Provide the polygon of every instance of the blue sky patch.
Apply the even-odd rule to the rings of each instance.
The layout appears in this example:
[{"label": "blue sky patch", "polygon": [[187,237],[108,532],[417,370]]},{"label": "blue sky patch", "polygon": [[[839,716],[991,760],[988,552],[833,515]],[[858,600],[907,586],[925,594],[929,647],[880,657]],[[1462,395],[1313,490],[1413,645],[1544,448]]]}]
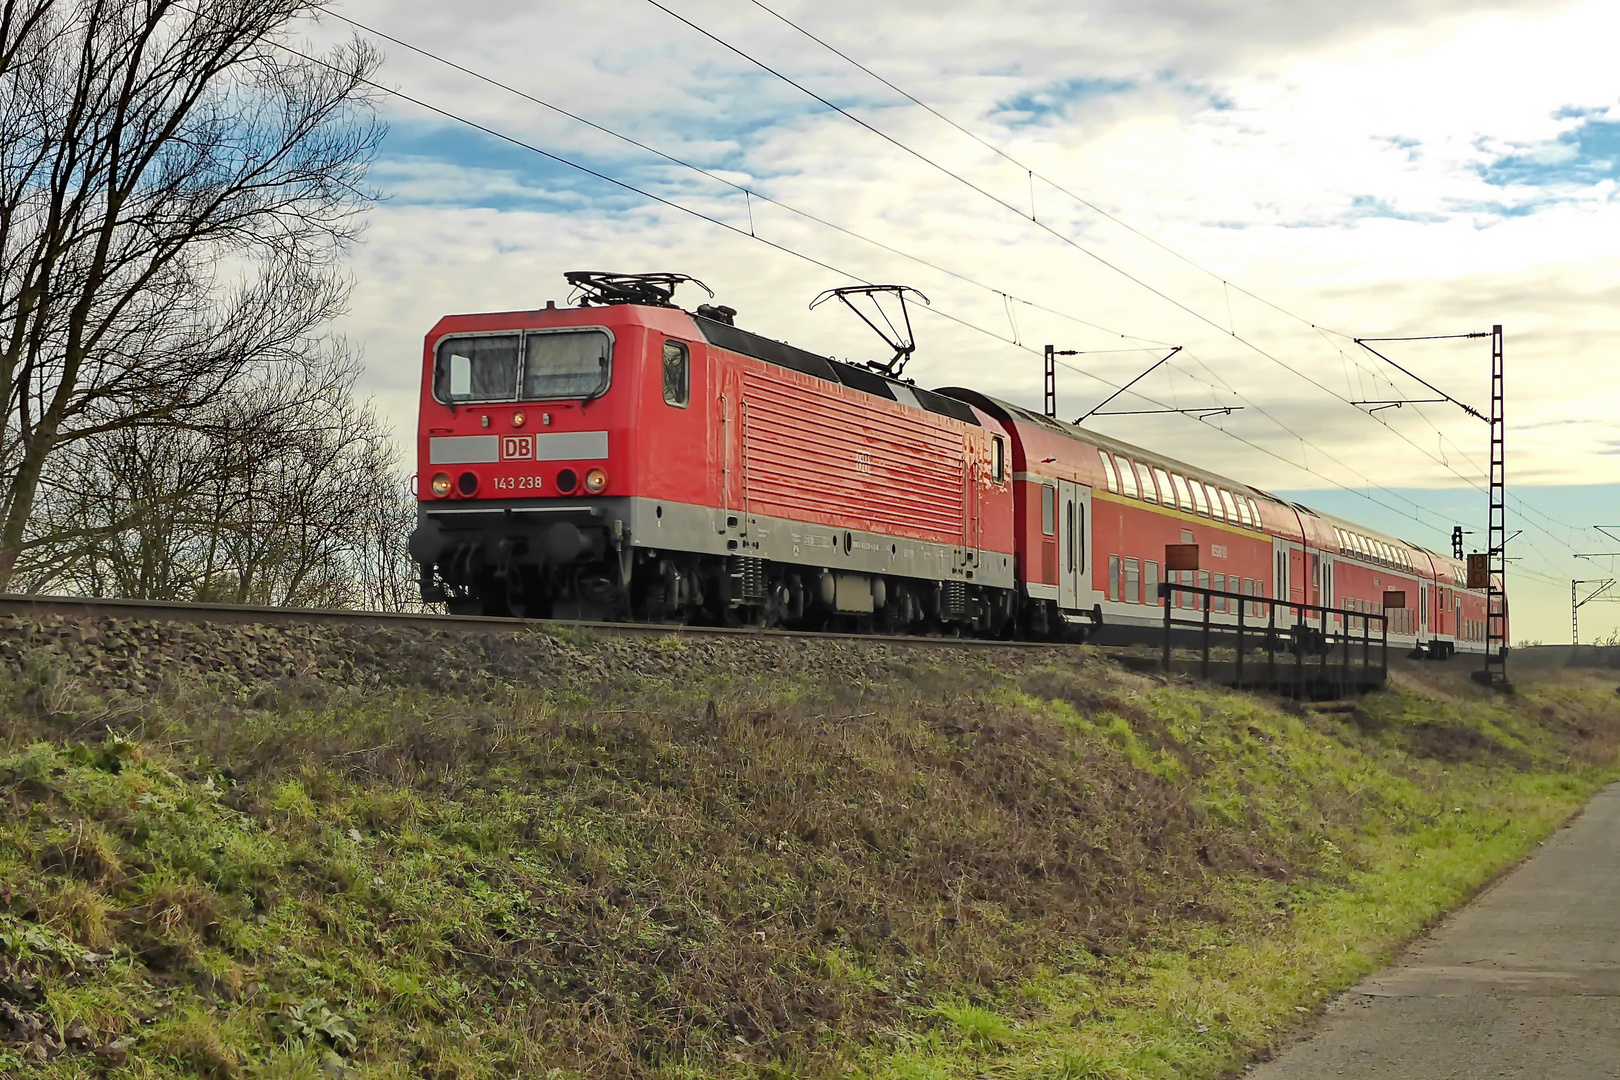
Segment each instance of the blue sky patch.
[{"label": "blue sky patch", "polygon": [[1063,118],[1072,107],[1086,101],[1127,92],[1136,88],[1136,83],[1130,80],[1107,78],[1072,78],[1020,93],[997,104],[990,114],[1011,127],[1035,126]]},{"label": "blue sky patch", "polygon": [[1445,215],[1433,213],[1423,213],[1400,210],[1386,200],[1370,195],[1353,196],[1347,217],[1351,219],[1382,218],[1417,222],[1434,223],[1446,220]]},{"label": "blue sky patch", "polygon": [[[649,199],[503,139],[461,126],[395,122],[390,128],[371,176],[395,204],[448,206],[561,213],[586,212],[595,213],[648,205]],[[734,194],[734,190],[626,145],[624,154],[595,155],[538,134],[522,138],[531,145],[555,152],[581,165],[665,197],[687,196],[699,192],[710,197]]]},{"label": "blue sky patch", "polygon": [[1620,120],[1600,119],[1597,110],[1563,109],[1556,114],[1561,119],[1581,119],[1576,126],[1547,142],[1515,148],[1513,152],[1480,167],[1481,176],[1488,183],[1498,187],[1519,186],[1548,187],[1589,186],[1605,180],[1620,178]]}]

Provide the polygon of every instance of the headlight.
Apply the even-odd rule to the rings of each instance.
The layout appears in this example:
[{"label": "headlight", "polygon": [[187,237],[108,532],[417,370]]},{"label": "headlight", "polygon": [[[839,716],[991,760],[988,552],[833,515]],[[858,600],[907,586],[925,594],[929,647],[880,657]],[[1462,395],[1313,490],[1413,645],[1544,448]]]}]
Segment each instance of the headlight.
[{"label": "headlight", "polygon": [[511,423],[514,428],[519,428],[523,427],[526,421],[526,417],[525,413],[521,411],[517,411],[512,414],[511,419]]},{"label": "headlight", "polygon": [[584,483],[586,490],[591,494],[600,494],[607,485],[608,479],[607,474],[600,468],[593,468],[586,473]]},{"label": "headlight", "polygon": [[470,471],[462,473],[458,479],[457,485],[458,489],[463,496],[470,497],[477,493],[479,482],[477,475]]},{"label": "headlight", "polygon": [[448,474],[440,473],[431,478],[430,489],[433,495],[438,498],[448,497],[452,489],[452,482]]}]

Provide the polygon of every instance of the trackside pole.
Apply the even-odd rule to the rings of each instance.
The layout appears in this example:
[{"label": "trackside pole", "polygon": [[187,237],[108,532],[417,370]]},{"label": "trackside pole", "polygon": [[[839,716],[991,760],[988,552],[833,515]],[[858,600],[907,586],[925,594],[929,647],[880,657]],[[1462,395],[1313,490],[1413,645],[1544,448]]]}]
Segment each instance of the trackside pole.
[{"label": "trackside pole", "polygon": [[1388,648],[1389,626],[1388,616],[1384,617],[1382,628],[1381,659],[1381,672],[1380,685],[1386,685],[1388,681]]},{"label": "trackside pole", "polygon": [[1244,636],[1247,601],[1241,599],[1238,603],[1237,637],[1236,644],[1235,679],[1237,686],[1241,689],[1243,682]]},{"label": "trackside pole", "polygon": [[1167,676],[1171,668],[1171,652],[1172,602],[1175,586],[1167,581],[1160,583],[1159,590],[1164,612],[1163,654],[1162,659],[1163,670]]},{"label": "trackside pole", "polygon": [[1212,596],[1207,592],[1203,596],[1204,602],[1202,638],[1201,678],[1206,681],[1209,679],[1210,653],[1211,643],[1210,635],[1211,623]]}]

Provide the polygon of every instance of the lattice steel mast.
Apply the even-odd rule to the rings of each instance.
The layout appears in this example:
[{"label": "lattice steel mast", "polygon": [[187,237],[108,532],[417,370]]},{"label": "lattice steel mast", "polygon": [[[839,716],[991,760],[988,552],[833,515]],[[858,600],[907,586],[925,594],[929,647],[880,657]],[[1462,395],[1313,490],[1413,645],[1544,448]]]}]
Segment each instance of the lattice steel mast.
[{"label": "lattice steel mast", "polygon": [[1506,687],[1507,603],[1505,587],[1506,556],[1505,503],[1504,342],[1502,325],[1498,324],[1492,327],[1492,363],[1490,423],[1490,505],[1488,531],[1487,649],[1484,672],[1485,679],[1494,687]]}]

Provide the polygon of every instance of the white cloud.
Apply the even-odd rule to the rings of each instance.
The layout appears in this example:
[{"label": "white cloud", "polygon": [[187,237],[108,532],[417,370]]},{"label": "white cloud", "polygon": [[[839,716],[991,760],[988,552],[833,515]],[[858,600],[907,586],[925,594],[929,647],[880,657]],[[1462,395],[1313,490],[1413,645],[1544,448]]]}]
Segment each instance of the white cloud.
[{"label": "white cloud", "polygon": [[[1620,292],[1620,216],[1613,181],[1564,190],[1532,214],[1500,213],[1547,192],[1489,183],[1482,171],[1507,154],[1558,154],[1575,108],[1614,109],[1620,80],[1609,56],[1620,10],[1606,3],[1159,3],[980,5],[781,4],[784,12],[1055,179],[1219,274],[1196,270],[1038,182],[1033,195],[1039,220],[1206,317],[1199,320],[705,40],[640,0],[571,5],[370,3],[341,11],[796,206],[992,286],[982,289],[754,202],[753,227],[763,236],[869,279],[917,284],[946,312],[1033,347],[1119,348],[1120,339],[1000,298],[997,288],[1120,332],[1187,346],[1175,374],[1153,376],[1149,393],[1175,403],[1233,402],[1232,387],[1255,404],[1220,424],[1338,482],[1407,488],[1464,483],[1428,454],[1471,476],[1462,454],[1484,461],[1483,425],[1446,406],[1380,412],[1392,432],[1233,339],[1230,329],[1347,398],[1419,389],[1311,324],[1362,335],[1470,331],[1503,322],[1508,332],[1511,476],[1520,483],[1620,483],[1620,458],[1605,437],[1619,401],[1608,354]],[[401,196],[378,209],[355,263],[355,306],[343,330],[366,345],[372,384],[403,436],[412,431],[422,336],[444,312],[532,307],[563,296],[564,269],[685,270],[713,285],[750,328],[840,356],[873,356],[878,346],[856,322],[804,304],[839,277],[666,207],[643,205],[596,181],[557,182],[553,165],[527,172],[504,150],[487,162],[386,158],[376,178]],[[685,0],[674,7],[1022,210],[1030,206],[1030,177],[745,3]],[[392,45],[385,79],[415,95],[551,150],[598,162],[746,230],[749,210],[738,196]],[[1029,403],[1040,400],[1037,357],[941,319],[923,317],[913,374],[927,384],[967,383]],[[1322,483],[1211,429],[1181,418],[1117,418],[1103,429],[1278,489]],[[1486,400],[1483,343],[1397,346],[1402,361],[1470,403]],[[1076,416],[1109,391],[1067,371],[1059,381],[1064,413]],[[1144,355],[1095,354],[1084,365],[1117,384],[1146,366]],[[1222,284],[1222,276],[1307,319],[1301,322]],[[1307,449],[1256,409],[1258,405],[1321,448]],[[1005,108],[1028,98],[1053,106],[1034,117]],[[1092,93],[1069,93],[1078,80],[1113,81]],[[402,130],[424,119],[400,105]],[[1562,555],[1543,569],[1568,578]]]}]

